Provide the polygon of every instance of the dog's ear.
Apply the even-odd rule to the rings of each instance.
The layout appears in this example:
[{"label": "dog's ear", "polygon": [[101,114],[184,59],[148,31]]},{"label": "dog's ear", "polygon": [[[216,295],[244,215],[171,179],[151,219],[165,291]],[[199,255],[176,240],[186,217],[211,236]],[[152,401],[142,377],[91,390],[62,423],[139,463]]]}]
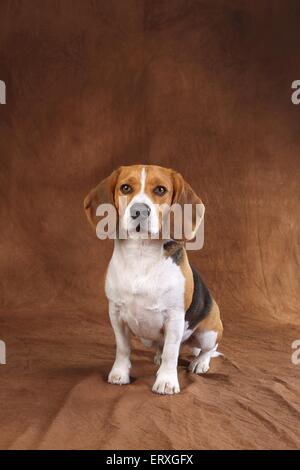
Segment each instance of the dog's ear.
[{"label": "dog's ear", "polygon": [[[173,172],[173,193],[172,204],[176,204],[181,206],[182,214],[182,240],[187,241],[192,240],[195,236],[204,216],[205,208],[200,198],[191,187],[184,179],[180,173]],[[187,224],[183,224],[185,220]]]},{"label": "dog's ear", "polygon": [[115,205],[114,196],[115,188],[121,168],[119,168],[111,173],[112,174],[99,183],[96,187],[91,190],[84,200],[84,209],[88,220],[94,229],[95,229],[99,220],[96,215],[97,208],[101,204],[111,204]]}]

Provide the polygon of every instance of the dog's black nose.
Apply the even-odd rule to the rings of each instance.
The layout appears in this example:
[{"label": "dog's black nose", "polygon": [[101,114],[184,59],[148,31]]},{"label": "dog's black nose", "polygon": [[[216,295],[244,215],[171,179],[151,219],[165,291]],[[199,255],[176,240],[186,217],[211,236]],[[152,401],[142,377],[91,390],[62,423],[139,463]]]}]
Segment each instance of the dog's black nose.
[{"label": "dog's black nose", "polygon": [[149,206],[143,203],[136,203],[132,205],[130,209],[130,214],[133,220],[138,219],[138,218],[142,220],[147,218],[148,217],[149,217],[151,210]]}]

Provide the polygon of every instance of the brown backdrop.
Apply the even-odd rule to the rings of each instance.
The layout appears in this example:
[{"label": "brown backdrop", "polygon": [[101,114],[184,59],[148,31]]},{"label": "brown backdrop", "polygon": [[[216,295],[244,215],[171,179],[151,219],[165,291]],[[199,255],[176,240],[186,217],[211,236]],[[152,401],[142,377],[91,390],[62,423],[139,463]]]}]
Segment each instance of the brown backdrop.
[{"label": "brown backdrop", "polygon": [[[291,363],[291,342],[300,338],[299,301],[299,178],[300,108],[291,103],[291,81],[300,79],[299,38],[300,5],[298,1],[172,0],[47,0],[0,1],[0,79],[7,81],[7,105],[0,105],[1,199],[1,302],[0,337],[7,345],[7,365],[0,365],[0,448],[153,448],[295,448],[299,445],[300,367]],[[181,358],[179,370],[182,393],[174,397],[159,397],[150,392],[155,373],[151,353],[134,342],[132,385],[121,387],[105,384],[114,356],[114,342],[103,291],[103,277],[112,249],[110,242],[99,242],[93,235],[83,213],[82,202],[89,189],[119,165],[141,162],[171,166],[181,171],[207,204],[205,249],[191,255],[221,307],[226,332],[220,349],[226,357],[215,359],[208,375],[199,377],[186,372],[187,356]]]}]

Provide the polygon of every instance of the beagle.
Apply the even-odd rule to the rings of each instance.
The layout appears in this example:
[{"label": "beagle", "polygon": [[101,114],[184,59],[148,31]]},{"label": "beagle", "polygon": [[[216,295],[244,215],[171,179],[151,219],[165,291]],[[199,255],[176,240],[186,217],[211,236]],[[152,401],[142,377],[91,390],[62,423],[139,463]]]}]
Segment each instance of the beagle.
[{"label": "beagle", "polygon": [[[89,221],[95,229],[98,222],[97,209],[100,204],[112,204],[118,213],[117,224],[127,231],[128,237],[122,239],[116,235],[114,243],[114,251],[107,270],[105,290],[109,303],[109,314],[116,341],[116,354],[115,361],[108,377],[108,382],[114,384],[128,384],[130,380],[130,335],[138,336],[146,347],[156,347],[155,364],[159,365],[152,391],[161,394],[174,394],[180,391],[177,373],[177,365],[180,347],[184,343],[191,347],[194,357],[189,366],[189,370],[197,374],[208,372],[211,358],[218,356],[217,347],[222,337],[223,329],[218,306],[195,268],[190,265],[185,247],[186,236],[179,240],[171,238],[165,239],[162,235],[162,222],[167,210],[175,203],[184,209],[186,203],[194,207],[204,204],[180,174],[170,169],[152,165],[121,166],[90,192],[84,200],[84,208]],[[121,196],[126,196],[127,208],[120,209],[120,201]],[[193,228],[190,238],[194,237],[199,225],[193,220]]]}]

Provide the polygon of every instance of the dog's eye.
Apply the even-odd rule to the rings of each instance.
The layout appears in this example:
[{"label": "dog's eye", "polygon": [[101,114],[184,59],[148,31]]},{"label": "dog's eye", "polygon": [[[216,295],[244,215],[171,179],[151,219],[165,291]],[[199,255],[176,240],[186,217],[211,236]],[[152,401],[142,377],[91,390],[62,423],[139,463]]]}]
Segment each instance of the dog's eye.
[{"label": "dog's eye", "polygon": [[132,188],[131,186],[127,184],[122,184],[124,185],[121,185],[120,189],[123,194],[127,194],[131,193],[133,189]]},{"label": "dog's eye", "polygon": [[157,186],[153,191],[156,195],[161,196],[163,196],[167,191],[167,189],[163,186]]}]

